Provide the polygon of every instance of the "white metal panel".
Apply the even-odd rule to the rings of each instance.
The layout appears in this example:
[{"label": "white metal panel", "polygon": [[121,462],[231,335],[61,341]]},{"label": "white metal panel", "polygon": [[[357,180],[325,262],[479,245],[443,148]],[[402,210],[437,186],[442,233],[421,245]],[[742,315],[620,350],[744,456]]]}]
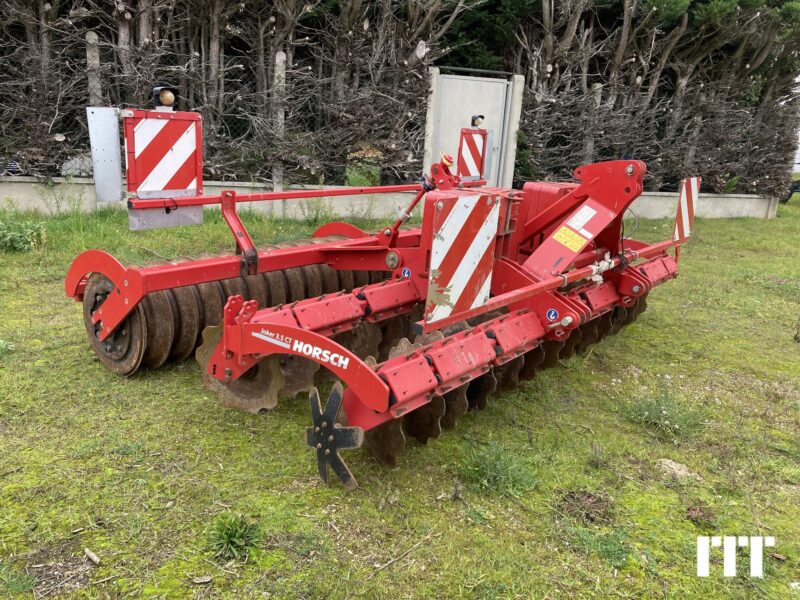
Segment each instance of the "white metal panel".
[{"label": "white metal panel", "polygon": [[119,113],[117,108],[109,107],[87,107],[87,120],[90,139],[96,199],[98,203],[118,202],[124,199],[123,188]]},{"label": "white metal panel", "polygon": [[491,131],[487,168],[489,185],[499,185],[501,159],[501,150],[504,146],[508,104],[511,82],[505,79],[444,74],[438,76],[438,105],[435,109],[435,120],[432,161],[438,160],[442,151],[454,156],[458,153],[459,134],[463,127],[469,127],[472,115],[483,114],[486,120],[480,126]]},{"label": "white metal panel", "polygon": [[200,206],[194,206],[180,207],[176,209],[153,208],[145,209],[128,209],[129,225],[129,229],[133,231],[191,225],[196,225],[203,224],[204,220],[204,208],[201,204]]}]

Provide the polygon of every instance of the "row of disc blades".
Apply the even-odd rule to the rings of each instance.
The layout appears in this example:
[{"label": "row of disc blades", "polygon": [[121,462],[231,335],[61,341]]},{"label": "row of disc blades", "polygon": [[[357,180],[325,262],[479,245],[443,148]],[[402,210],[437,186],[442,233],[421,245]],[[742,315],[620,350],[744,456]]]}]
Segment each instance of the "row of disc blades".
[{"label": "row of disc blades", "polygon": [[[439,437],[444,429],[452,429],[460,418],[470,411],[477,411],[485,409],[490,398],[498,391],[509,391],[518,386],[520,380],[528,380],[534,378],[537,372],[558,365],[560,361],[585,352],[588,347],[636,320],[647,307],[646,298],[642,297],[629,308],[618,307],[572,331],[569,337],[562,341],[546,341],[532,350],[507,362],[501,366],[490,369],[483,375],[444,395],[435,397],[427,404],[397,419],[385,423],[365,433],[363,446],[369,449],[379,461],[394,467],[399,456],[406,446],[406,437],[410,436],[423,445],[430,439]],[[389,357],[405,354],[443,337],[442,331],[415,338],[413,344],[405,337],[394,344]],[[468,324],[459,324],[444,332],[444,336],[469,328]],[[490,314],[480,320],[495,316]],[[472,320],[472,327],[478,323]]]},{"label": "row of disc blades", "polygon": [[[229,296],[238,295],[257,300],[260,307],[274,306],[367,285],[385,279],[385,273],[378,271],[337,271],[325,265],[308,265],[254,275],[179,287],[148,293],[112,335],[101,342],[97,337],[99,326],[92,323],[92,315],[102,304],[114,287],[110,280],[98,272],[90,276],[84,292],[84,321],[91,344],[100,361],[113,372],[122,375],[132,375],[141,367],[156,369],[170,361],[180,361],[190,357],[202,340],[201,334],[206,328],[219,326],[224,306]],[[261,247],[262,251],[335,241],[342,238],[329,237],[280,243]]]},{"label": "row of disc blades", "polygon": [[[92,313],[99,308],[114,286],[106,277],[96,273],[90,277],[84,293],[84,320],[93,348],[103,364],[116,373],[130,376],[142,366],[155,369],[170,361],[184,360],[196,350],[196,358],[202,368],[206,385],[215,391],[224,405],[254,413],[274,408],[279,397],[292,397],[332,378],[318,363],[297,356],[275,355],[267,357],[234,382],[224,383],[206,374],[207,365],[221,337],[220,321],[227,298],[234,295],[257,300],[260,307],[274,306],[375,283],[385,279],[387,274],[380,271],[337,271],[325,265],[309,265],[254,275],[174,288],[148,294],[112,335],[102,342],[97,339],[97,327],[91,321]],[[484,410],[494,392],[513,390],[521,380],[533,379],[538,371],[555,366],[635,320],[647,307],[643,296],[629,308],[617,307],[574,330],[564,341],[546,341],[534,349],[498,367],[488,369],[485,374],[411,412],[365,433],[364,444],[382,463],[395,465],[409,435],[422,444],[455,426],[459,418],[471,410]],[[352,330],[336,335],[333,339],[367,362],[374,364],[411,351],[495,317],[498,313],[489,313],[467,323],[456,324],[441,331],[411,339],[411,324],[423,318],[420,304],[412,312],[375,324],[363,322]],[[331,237],[288,242],[260,247],[262,251],[335,241],[342,238]]]}]

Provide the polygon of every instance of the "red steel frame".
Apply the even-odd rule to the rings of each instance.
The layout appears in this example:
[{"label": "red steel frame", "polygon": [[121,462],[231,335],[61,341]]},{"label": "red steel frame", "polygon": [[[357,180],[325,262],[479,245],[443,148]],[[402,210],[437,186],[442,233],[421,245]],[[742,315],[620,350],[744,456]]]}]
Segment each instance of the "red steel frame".
[{"label": "red steel frame", "polygon": [[[485,305],[455,314],[434,324],[416,323],[420,334],[504,307],[508,312],[474,327],[373,367],[330,339],[329,335],[350,329],[363,321],[374,322],[405,312],[426,298],[429,256],[432,208],[442,197],[465,193],[451,189],[427,193],[422,227],[410,246],[398,243],[391,249],[398,254],[398,264],[408,266],[412,274],[340,294],[301,301],[289,306],[259,310],[254,301],[246,302],[239,296],[230,298],[225,308],[222,339],[209,362],[209,374],[225,381],[235,380],[266,356],[277,353],[303,356],[329,369],[347,385],[343,402],[349,426],[367,431],[400,416],[529,351],[546,340],[563,341],[579,326],[610,314],[615,307],[631,307],[657,285],[677,275],[677,261],[666,252],[686,241],[682,238],[649,245],[626,239],[620,248],[621,219],[628,206],[641,193],[645,164],[624,160],[584,166],[575,175],[583,181],[537,218],[545,225],[534,229],[530,221],[508,229],[520,217],[520,200],[514,191],[485,188],[471,192],[498,196],[503,202],[496,244],[507,251],[496,253],[491,299]],[[571,247],[551,243],[562,226],[587,206],[598,216],[592,224],[591,238]],[[373,237],[354,239],[363,245],[349,247],[367,260],[376,246]],[[519,252],[534,236],[532,231],[542,238],[531,253]],[[559,262],[565,267],[548,271],[547,266]],[[511,237],[516,245],[509,246],[504,238]],[[591,244],[596,244],[593,251],[584,251]],[[556,310],[557,319],[546,317]]]},{"label": "red steel frame", "polygon": [[[426,178],[422,183],[390,186],[340,188],[331,190],[299,190],[236,195],[234,191],[223,191],[221,195],[150,199],[129,198],[128,205],[130,209],[172,209],[185,206],[220,205],[222,213],[234,236],[238,256],[203,259],[175,264],[126,269],[116,258],[105,252],[94,249],[83,252],[72,262],[65,279],[65,293],[80,302],[89,276],[93,272],[103,273],[116,287],[93,317],[94,323],[102,322],[98,335],[100,340],[106,339],[133,310],[146,294],[154,291],[313,264],[328,264],[337,269],[388,270],[386,259],[394,246],[412,249],[418,242],[419,232],[399,232],[403,218],[374,237],[347,223],[330,223],[316,230],[314,238],[337,235],[353,239],[341,242],[258,252],[236,211],[236,203],[324,197],[334,197],[399,192],[417,192],[406,211],[408,215],[427,191],[437,186],[441,189],[449,189],[461,184],[459,179],[451,174],[446,163],[441,161],[430,168],[433,180]],[[486,181],[464,183],[464,186],[482,186]]]},{"label": "red steel frame", "polygon": [[[406,213],[423,200],[423,224],[419,230],[399,231],[404,215],[392,226],[372,236],[346,223],[331,223],[317,230],[315,236],[344,235],[349,240],[258,253],[236,212],[236,202],[318,197],[318,190],[239,195],[230,190],[216,196],[129,201],[131,208],[156,208],[218,204],[234,235],[240,256],[215,258],[147,268],[126,268],[107,253],[92,249],[77,257],[64,282],[67,294],[81,301],[89,272],[102,272],[116,287],[92,318],[102,322],[101,339],[111,334],[147,292],[311,264],[326,264],[335,269],[391,270],[395,278],[354,290],[263,309],[239,296],[230,297],[224,309],[222,338],[207,367],[210,375],[226,382],[237,379],[267,355],[277,353],[301,355],[327,367],[348,385],[343,401],[349,425],[367,430],[398,417],[528,351],[547,340],[563,340],[584,323],[608,315],[616,307],[630,307],[656,285],[677,275],[677,261],[666,252],[681,245],[686,239],[671,240],[649,245],[629,239],[621,243],[622,214],[640,193],[646,166],[638,161],[612,161],[583,166],[574,172],[579,183],[565,188],[561,197],[542,210],[527,214],[529,199],[520,191],[482,187],[471,192],[448,170],[452,160],[445,156],[422,184],[369,188],[347,188],[323,192],[326,197],[398,191],[417,192]],[[434,324],[416,323],[418,333],[430,331],[502,308],[505,314],[373,367],[329,337],[365,322],[374,322],[405,313],[426,299],[434,204],[442,199],[465,194],[489,195],[501,202],[490,299],[486,304],[450,315]],[[585,223],[578,217],[593,214]]]}]

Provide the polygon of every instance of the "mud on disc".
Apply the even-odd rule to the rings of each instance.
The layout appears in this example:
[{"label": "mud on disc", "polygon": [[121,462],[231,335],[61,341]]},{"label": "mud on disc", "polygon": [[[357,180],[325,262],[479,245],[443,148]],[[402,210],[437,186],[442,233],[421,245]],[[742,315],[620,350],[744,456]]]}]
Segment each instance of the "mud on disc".
[{"label": "mud on disc", "polygon": [[120,375],[129,376],[136,372],[141,365],[147,344],[147,330],[143,323],[145,319],[142,304],[137,305],[126,318],[106,340],[100,341],[97,336],[101,327],[92,323],[92,315],[102,304],[114,288],[112,282],[100,273],[94,273],[89,277],[84,292],[83,307],[84,323],[91,346],[100,361],[111,371]]}]

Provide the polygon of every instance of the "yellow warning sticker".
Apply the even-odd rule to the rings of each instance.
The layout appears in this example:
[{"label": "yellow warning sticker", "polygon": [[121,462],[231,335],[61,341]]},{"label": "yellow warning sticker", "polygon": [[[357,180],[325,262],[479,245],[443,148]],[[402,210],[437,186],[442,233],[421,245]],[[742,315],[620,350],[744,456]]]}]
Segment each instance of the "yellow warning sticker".
[{"label": "yellow warning sticker", "polygon": [[562,226],[553,236],[554,239],[562,244],[573,252],[578,253],[582,248],[589,241],[577,233],[565,226]]}]

